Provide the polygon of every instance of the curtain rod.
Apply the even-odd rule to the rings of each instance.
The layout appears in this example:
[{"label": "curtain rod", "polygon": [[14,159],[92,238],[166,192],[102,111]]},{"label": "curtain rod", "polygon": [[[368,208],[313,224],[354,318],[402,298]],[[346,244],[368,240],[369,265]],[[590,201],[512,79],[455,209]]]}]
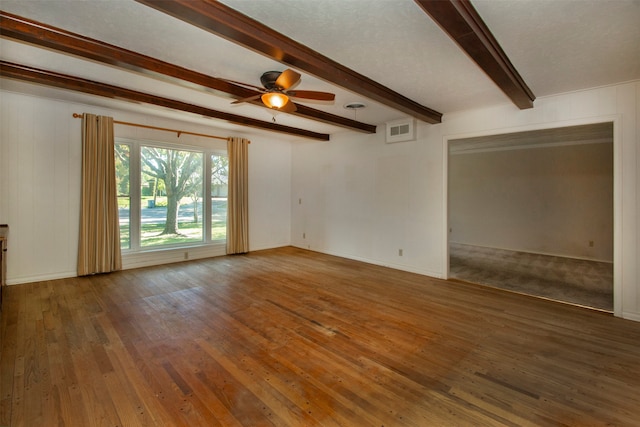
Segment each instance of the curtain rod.
[{"label": "curtain rod", "polygon": [[[114,120],[114,124],[118,124],[149,129],[159,130],[177,133],[177,137],[179,137],[183,134],[205,137],[223,140],[227,140],[229,138],[212,135],[203,134],[166,128],[159,127],[128,122],[118,121]],[[82,114],[73,113],[73,118],[83,118]]]}]

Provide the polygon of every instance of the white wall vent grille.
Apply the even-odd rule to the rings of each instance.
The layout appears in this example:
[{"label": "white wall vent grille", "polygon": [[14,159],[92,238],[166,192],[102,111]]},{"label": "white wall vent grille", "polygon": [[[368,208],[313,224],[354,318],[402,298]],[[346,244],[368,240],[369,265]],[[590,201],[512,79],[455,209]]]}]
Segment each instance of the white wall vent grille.
[{"label": "white wall vent grille", "polygon": [[386,143],[394,143],[398,142],[411,141],[416,139],[415,130],[415,120],[410,118],[399,120],[386,123]]}]

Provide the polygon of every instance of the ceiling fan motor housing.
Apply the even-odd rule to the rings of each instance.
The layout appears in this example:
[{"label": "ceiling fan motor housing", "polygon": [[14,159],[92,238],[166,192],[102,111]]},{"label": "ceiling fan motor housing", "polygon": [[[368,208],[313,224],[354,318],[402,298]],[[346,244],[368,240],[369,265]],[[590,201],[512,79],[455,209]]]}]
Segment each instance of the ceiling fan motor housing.
[{"label": "ceiling fan motor housing", "polygon": [[275,83],[278,78],[282,73],[281,71],[268,71],[263,73],[260,79],[262,84],[267,90],[278,89],[282,90],[282,88],[277,87]]}]

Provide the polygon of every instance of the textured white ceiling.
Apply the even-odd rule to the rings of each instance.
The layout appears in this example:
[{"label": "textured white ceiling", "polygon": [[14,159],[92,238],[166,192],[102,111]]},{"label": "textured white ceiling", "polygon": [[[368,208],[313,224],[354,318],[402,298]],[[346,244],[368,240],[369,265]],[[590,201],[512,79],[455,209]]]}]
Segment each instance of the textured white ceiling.
[{"label": "textured white ceiling", "polygon": [[[484,105],[509,101],[493,83],[412,0],[386,0],[382,1],[360,0],[341,0],[303,1],[270,0],[268,9],[262,1],[222,0],[226,4],[332,59],[396,91],[440,112],[472,108]],[[285,11],[286,19],[272,11]]]},{"label": "textured white ceiling", "polygon": [[526,82],[537,96],[542,96],[640,79],[640,0],[519,0],[515,1],[473,0],[473,4]]},{"label": "textured white ceiling", "polygon": [[[412,0],[222,0],[225,4],[268,25],[287,36],[423,105],[445,113],[511,102],[494,84]],[[540,96],[633,80],[640,78],[640,0],[473,0],[474,5],[536,96]],[[266,70],[284,70],[286,66],[131,0],[1,0],[0,9],[151,56],[210,75],[259,85],[259,76]],[[263,120],[271,120],[273,115],[269,110],[246,104],[231,106],[229,97],[187,89],[140,74],[122,70],[2,38],[0,42],[0,55],[3,60],[22,63],[160,95]],[[334,104],[308,103],[311,107],[372,124],[380,124],[406,115],[309,75],[304,73],[299,89],[331,91],[337,94]],[[278,123],[331,134],[342,129],[285,114],[277,114]],[[69,98],[99,105],[112,105],[114,101],[68,93]],[[30,86],[2,79],[2,88],[28,91]],[[364,102],[368,107],[355,113],[342,107],[352,101]],[[64,91],[51,90],[56,97],[65,97]],[[226,123],[214,122],[217,127],[234,127]],[[177,117],[184,119],[188,114],[178,112]],[[198,117],[189,117],[194,121],[204,121]],[[128,107],[119,101],[119,108]],[[38,87],[39,94],[46,90]]]}]

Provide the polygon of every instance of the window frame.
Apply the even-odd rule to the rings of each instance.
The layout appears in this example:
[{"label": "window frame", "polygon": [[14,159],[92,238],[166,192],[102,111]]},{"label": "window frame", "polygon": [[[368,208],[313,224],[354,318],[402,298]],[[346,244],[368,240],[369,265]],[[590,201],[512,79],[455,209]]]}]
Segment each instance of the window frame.
[{"label": "window frame", "polygon": [[[143,139],[115,137],[115,145],[127,144],[129,148],[129,248],[121,248],[123,256],[134,254],[190,248],[220,246],[226,246],[226,234],[224,239],[212,239],[211,179],[212,165],[211,157],[215,155],[229,158],[226,148],[205,147],[196,145],[189,145]],[[190,151],[202,153],[203,159],[202,217],[203,221],[203,239],[199,241],[161,245],[141,246],[141,154],[143,146],[180,151]]]}]

